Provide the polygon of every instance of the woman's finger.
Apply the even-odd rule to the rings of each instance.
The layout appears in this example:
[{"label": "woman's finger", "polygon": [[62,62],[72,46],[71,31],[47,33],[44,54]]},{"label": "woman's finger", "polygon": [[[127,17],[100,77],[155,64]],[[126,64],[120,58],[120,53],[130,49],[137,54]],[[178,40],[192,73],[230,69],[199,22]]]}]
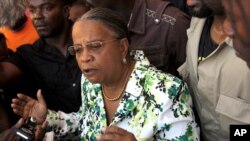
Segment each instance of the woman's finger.
[{"label": "woman's finger", "polygon": [[40,88],[37,93],[37,96],[38,102],[44,105],[46,105],[46,103],[44,99]]},{"label": "woman's finger", "polygon": [[26,95],[19,93],[17,95],[18,99],[25,101],[28,101],[32,99],[32,98]]},{"label": "woman's finger", "polygon": [[96,136],[97,140],[100,141],[114,141],[112,140],[116,141],[114,140],[119,140],[123,137],[121,135],[114,133],[108,132],[110,133],[105,133],[101,135]]},{"label": "woman's finger", "polygon": [[17,105],[23,105],[27,102],[19,99],[14,98],[13,100],[12,98],[12,103],[16,104]]},{"label": "woman's finger", "polygon": [[103,130],[104,133],[109,133],[122,134],[122,135],[127,133],[127,131],[123,129],[116,126],[111,126],[107,127],[104,129]]},{"label": "woman's finger", "polygon": [[15,113],[20,116],[24,118],[27,118],[29,115],[28,114],[30,110],[30,107],[29,106],[25,106],[24,108],[24,106],[20,106],[15,104],[11,104],[11,106],[14,112]]},{"label": "woman's finger", "polygon": [[97,137],[98,141],[102,141],[111,140],[109,141],[114,140],[118,140],[122,139],[125,134],[126,136],[127,131],[121,128],[114,126],[110,126],[108,127],[107,127],[102,130],[103,132],[103,134],[98,136]]}]

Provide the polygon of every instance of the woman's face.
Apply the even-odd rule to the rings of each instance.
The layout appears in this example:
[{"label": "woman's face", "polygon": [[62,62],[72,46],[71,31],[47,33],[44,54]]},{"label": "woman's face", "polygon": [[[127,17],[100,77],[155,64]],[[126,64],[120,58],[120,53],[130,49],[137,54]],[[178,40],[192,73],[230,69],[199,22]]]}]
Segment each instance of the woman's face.
[{"label": "woman's face", "polygon": [[114,33],[104,25],[100,22],[92,20],[85,20],[83,21],[79,21],[75,23],[72,34],[75,47],[78,46],[76,54],[76,58],[79,66],[81,70],[84,75],[90,82],[95,83],[112,83],[113,79],[117,78],[117,75],[120,75],[123,65],[122,60],[126,55],[125,47],[122,43],[122,39],[117,39]]}]

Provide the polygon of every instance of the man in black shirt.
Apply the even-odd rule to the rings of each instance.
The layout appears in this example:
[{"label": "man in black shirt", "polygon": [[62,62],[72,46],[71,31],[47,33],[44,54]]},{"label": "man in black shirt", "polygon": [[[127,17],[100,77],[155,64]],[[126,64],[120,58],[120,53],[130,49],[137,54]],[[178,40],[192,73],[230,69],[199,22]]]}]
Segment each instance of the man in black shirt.
[{"label": "man in black shirt", "polygon": [[17,50],[13,55],[4,62],[0,62],[0,86],[5,86],[17,81],[21,78],[26,78],[31,84],[29,88],[30,96],[35,97],[34,91],[41,89],[49,108],[55,110],[60,110],[66,112],[70,112],[77,111],[81,103],[80,92],[80,79],[81,73],[74,56],[71,56],[66,49],[72,44],[71,31],[72,23],[68,20],[70,3],[69,0],[31,0],[29,5],[30,13],[30,17],[40,37],[41,38],[32,45],[24,45]]}]

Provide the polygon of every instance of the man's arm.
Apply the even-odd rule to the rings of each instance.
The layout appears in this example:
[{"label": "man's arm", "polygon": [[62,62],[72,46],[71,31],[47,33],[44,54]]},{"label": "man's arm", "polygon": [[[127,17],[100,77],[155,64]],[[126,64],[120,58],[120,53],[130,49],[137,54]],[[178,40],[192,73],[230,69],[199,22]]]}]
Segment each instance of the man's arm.
[{"label": "man's arm", "polygon": [[3,86],[7,84],[8,83],[18,80],[22,75],[22,71],[15,65],[11,63],[7,62],[1,62],[0,65],[0,86]]},{"label": "man's arm", "polygon": [[8,50],[6,44],[6,40],[5,36],[1,33],[0,34],[0,61],[2,61],[6,59],[7,57],[8,59]]},{"label": "man's arm", "polygon": [[169,67],[170,72],[171,72],[177,76],[178,76],[178,72],[177,69],[185,62],[186,58],[186,52],[187,36],[187,32],[186,32],[190,25],[190,17],[182,12],[181,11],[177,11],[174,17],[175,17],[176,21],[174,25],[171,27],[171,31],[169,39],[168,46],[170,47],[168,51],[169,51],[170,56],[172,56],[173,57],[168,59],[173,60],[169,62],[170,69]]},{"label": "man's arm", "polygon": [[0,67],[0,86],[2,86],[9,82],[17,80],[22,74],[21,70],[16,66],[13,64],[6,62],[1,62],[7,59],[9,55],[9,53],[8,49],[6,45],[6,41],[5,37],[1,32],[0,34],[0,62],[1,60]]},{"label": "man's arm", "polygon": [[0,119],[0,138],[1,136],[1,132],[11,127],[11,125],[9,121],[8,116],[4,108],[3,103],[1,92],[0,93],[0,116],[1,114]]}]

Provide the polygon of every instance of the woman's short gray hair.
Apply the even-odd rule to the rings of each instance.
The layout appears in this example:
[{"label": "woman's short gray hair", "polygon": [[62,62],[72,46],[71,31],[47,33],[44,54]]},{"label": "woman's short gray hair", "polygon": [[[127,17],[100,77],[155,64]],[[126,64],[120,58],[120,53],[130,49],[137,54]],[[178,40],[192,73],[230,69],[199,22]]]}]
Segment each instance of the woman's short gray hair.
[{"label": "woman's short gray hair", "polygon": [[124,38],[128,38],[128,30],[127,25],[122,16],[121,16],[116,12],[112,10],[105,8],[94,8],[87,12],[79,19],[77,21],[91,20],[95,20],[102,23],[114,32],[118,39]]},{"label": "woman's short gray hair", "polygon": [[24,16],[25,16],[25,11],[28,5],[29,1],[30,0],[0,0],[0,27],[3,26],[7,26],[11,27],[15,25],[17,20]]}]

